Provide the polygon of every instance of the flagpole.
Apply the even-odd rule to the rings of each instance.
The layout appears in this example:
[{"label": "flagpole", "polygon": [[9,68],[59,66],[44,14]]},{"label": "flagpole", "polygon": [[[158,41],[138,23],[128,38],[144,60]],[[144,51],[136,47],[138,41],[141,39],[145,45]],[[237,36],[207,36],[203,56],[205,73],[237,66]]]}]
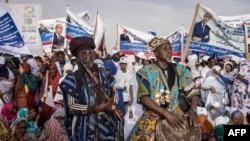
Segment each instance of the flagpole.
[{"label": "flagpole", "polygon": [[249,57],[249,53],[247,41],[247,34],[248,36],[247,32],[248,34],[247,29],[248,31],[247,27],[247,23],[245,22],[243,23],[245,32],[244,41],[244,47],[245,53],[245,57],[248,61]]},{"label": "flagpole", "polygon": [[189,49],[190,41],[192,36],[195,23],[195,22],[198,12],[200,4],[198,3],[197,2],[194,15],[193,19],[192,24],[189,30],[189,33],[187,41],[185,45],[184,52],[182,53],[181,60],[182,63],[185,63],[185,59],[187,55]]},{"label": "flagpole", "polygon": [[[97,10],[96,17],[94,30],[93,39],[95,39],[96,34],[97,30],[96,32],[97,28],[97,20],[98,16],[98,12]],[[96,46],[96,48],[97,48],[97,47]],[[95,50],[96,50],[96,49],[95,48]]]},{"label": "flagpole", "polygon": [[[118,36],[119,38],[118,31],[118,23],[116,28],[117,34],[117,36],[115,48],[118,50],[118,45],[119,40]],[[120,46],[119,49],[120,51]]]}]

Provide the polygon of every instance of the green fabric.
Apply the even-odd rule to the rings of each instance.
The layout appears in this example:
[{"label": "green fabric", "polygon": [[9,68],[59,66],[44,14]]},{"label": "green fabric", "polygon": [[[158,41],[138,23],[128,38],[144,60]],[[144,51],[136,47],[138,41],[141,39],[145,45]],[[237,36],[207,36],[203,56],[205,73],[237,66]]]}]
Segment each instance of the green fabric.
[{"label": "green fabric", "polygon": [[25,73],[23,73],[22,76],[22,84],[27,84],[27,85],[29,89],[29,91],[30,91],[34,94],[35,94],[38,88],[38,81],[39,81],[37,76],[32,74],[29,74],[29,75]]}]

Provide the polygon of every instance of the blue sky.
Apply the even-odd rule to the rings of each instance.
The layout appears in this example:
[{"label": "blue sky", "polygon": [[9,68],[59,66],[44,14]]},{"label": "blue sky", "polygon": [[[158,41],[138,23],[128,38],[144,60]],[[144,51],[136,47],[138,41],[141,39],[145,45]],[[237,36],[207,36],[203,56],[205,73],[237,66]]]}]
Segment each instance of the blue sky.
[{"label": "blue sky", "polygon": [[67,3],[70,7],[70,10],[76,13],[86,10],[91,10],[91,22],[94,23],[96,12],[98,11],[104,20],[107,26],[106,37],[106,44],[109,51],[115,44],[116,36],[116,25],[118,24],[133,28],[139,30],[143,32],[147,32],[149,30],[154,30],[159,34],[163,36],[167,35],[174,31],[182,25],[187,29],[189,29],[191,25],[193,17],[196,3],[199,3],[209,8],[214,11],[217,15],[224,16],[228,16],[250,14],[250,0],[9,0],[9,3],[35,3],[42,4],[42,19],[56,18],[66,16],[65,9]]}]

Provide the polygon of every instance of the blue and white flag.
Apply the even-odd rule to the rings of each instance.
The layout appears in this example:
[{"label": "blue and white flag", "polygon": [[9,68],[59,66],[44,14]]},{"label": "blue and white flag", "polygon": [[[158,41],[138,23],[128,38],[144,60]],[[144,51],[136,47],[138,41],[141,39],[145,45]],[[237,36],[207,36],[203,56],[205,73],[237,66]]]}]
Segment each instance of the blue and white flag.
[{"label": "blue and white flag", "polygon": [[177,29],[177,30],[163,38],[166,38],[171,42],[173,46],[173,50],[172,55],[174,57],[181,57],[181,52],[182,52],[188,36],[188,33],[186,29],[182,26],[181,27]]},{"label": "blue and white flag", "polygon": [[93,36],[89,34],[84,30],[80,27],[80,26],[69,23],[66,23],[66,28],[65,33],[67,41],[68,40],[70,40],[75,37],[87,36],[88,37],[93,37]]},{"label": "blue and white flag", "polygon": [[66,9],[66,13],[68,17],[69,18],[70,18],[71,23],[73,23],[81,27],[84,31],[88,33],[88,34],[93,36],[94,32],[94,26],[92,25],[87,21],[70,10],[68,6]]},{"label": "blue and white flag", "polygon": [[[236,27],[231,25],[224,21],[224,19],[216,15],[213,11],[206,7],[202,5],[200,5],[198,9],[198,13],[195,20],[195,23],[193,23],[194,27],[193,34],[188,36],[192,36],[192,39],[190,43],[189,49],[202,52],[208,52],[212,53],[216,52],[218,54],[231,54],[244,55],[244,31],[243,26],[238,26]],[[207,13],[211,15],[212,16],[208,22],[205,25],[201,22],[207,17]],[[199,35],[204,35],[204,37],[201,37],[195,38]],[[209,33],[205,36],[206,35],[202,32],[207,32]]]},{"label": "blue and white flag", "polygon": [[13,19],[7,10],[7,9],[2,1],[0,1],[0,52],[2,52],[14,55],[26,54],[30,54],[30,50],[26,47],[23,39],[20,33],[17,28]]}]

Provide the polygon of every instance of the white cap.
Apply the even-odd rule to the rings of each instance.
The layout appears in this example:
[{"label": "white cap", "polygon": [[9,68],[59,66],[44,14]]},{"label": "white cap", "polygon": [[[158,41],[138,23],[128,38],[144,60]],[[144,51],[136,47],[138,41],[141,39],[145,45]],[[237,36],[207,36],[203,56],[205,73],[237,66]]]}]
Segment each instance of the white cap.
[{"label": "white cap", "polygon": [[204,61],[209,61],[207,60],[211,57],[205,55],[205,56],[202,57],[203,62]]},{"label": "white cap", "polygon": [[216,108],[219,108],[220,107],[220,103],[216,101],[214,101],[211,103],[211,107],[212,106]]},{"label": "white cap", "polygon": [[146,57],[144,53],[145,52],[139,52],[135,55],[138,57],[142,59],[146,59]]},{"label": "white cap", "polygon": [[127,63],[127,58],[125,57],[121,57],[119,61],[119,63]]},{"label": "white cap", "polygon": [[5,63],[5,57],[1,56],[0,57],[0,64],[4,65]]},{"label": "white cap", "polygon": [[112,56],[120,51],[117,50],[115,49],[112,49],[111,52],[111,56]]}]

